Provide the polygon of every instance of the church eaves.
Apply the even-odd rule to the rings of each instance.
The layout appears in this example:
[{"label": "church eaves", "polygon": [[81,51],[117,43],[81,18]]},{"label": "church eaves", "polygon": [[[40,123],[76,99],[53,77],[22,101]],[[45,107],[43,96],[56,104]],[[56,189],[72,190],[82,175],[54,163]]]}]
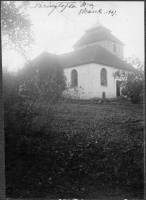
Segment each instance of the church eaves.
[{"label": "church eaves", "polygon": [[78,66],[90,63],[95,63],[99,64],[113,67],[119,69],[128,70],[133,71],[135,68],[125,62],[101,46],[99,45],[94,45],[87,47],[80,50],[71,52],[69,53],[58,55],[59,60],[62,67],[65,68],[76,66]]}]

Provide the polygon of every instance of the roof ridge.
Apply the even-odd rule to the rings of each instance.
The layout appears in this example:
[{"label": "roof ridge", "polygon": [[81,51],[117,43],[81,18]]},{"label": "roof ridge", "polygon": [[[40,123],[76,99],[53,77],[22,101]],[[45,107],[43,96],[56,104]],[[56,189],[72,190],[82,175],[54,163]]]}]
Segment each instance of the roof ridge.
[{"label": "roof ridge", "polygon": [[119,39],[114,35],[111,33],[110,34],[114,37],[118,40],[118,41],[123,43],[124,47],[126,45]]},{"label": "roof ridge", "polygon": [[127,63],[126,62],[126,61],[117,56],[105,48],[100,45],[101,49],[103,49],[109,53],[109,55],[114,57],[118,60],[119,60],[125,64],[133,68],[133,66],[132,66]]},{"label": "roof ridge", "polygon": [[101,23],[100,23],[98,19],[97,19],[96,23],[95,23],[87,29],[84,31],[86,32],[90,31],[94,29],[96,29],[100,27],[101,27],[110,31],[108,28]]},{"label": "roof ridge", "polygon": [[[93,53],[92,60],[91,60],[93,62],[95,61],[95,55],[96,55],[96,52],[98,48],[102,49],[102,50],[106,51],[106,53],[108,53],[109,54],[109,56],[112,56],[113,58],[115,58],[124,64],[127,65],[127,68],[128,66],[131,68],[131,67],[134,68],[133,67],[120,58],[112,53],[112,52],[111,52],[105,48],[101,46],[100,44],[96,44],[96,45],[94,45],[94,46],[96,46],[95,51],[94,51],[94,54]],[[112,67],[114,67],[112,66]],[[92,45],[93,46],[93,45]]]},{"label": "roof ridge", "polygon": [[[64,54],[57,55],[53,55],[56,56],[59,60],[59,64],[60,62],[61,67],[66,68],[75,66],[84,65],[88,63],[95,63],[107,66],[110,66],[119,69],[130,70],[134,70],[134,68],[128,64],[123,60],[118,57],[111,52],[106,49],[99,44],[95,44],[76,51],[69,52]],[[36,62],[42,62],[44,58],[43,56],[40,56],[35,59],[37,59]],[[48,53],[45,55],[46,57],[51,58],[52,56],[49,52],[45,52]]]},{"label": "roof ridge", "polygon": [[100,41],[104,39],[111,41],[113,41],[121,45],[126,45],[121,41],[114,35],[110,32],[100,31],[99,32],[95,33],[97,32],[92,32],[87,34],[86,32],[72,47],[76,47],[84,45],[90,43]]},{"label": "roof ridge", "polygon": [[72,52],[68,52],[56,55],[59,57],[59,56],[68,55],[74,52],[75,51],[70,51]]},{"label": "roof ridge", "polygon": [[30,61],[34,63],[35,62],[36,62],[44,56],[56,56],[58,55],[45,51],[43,51],[43,52],[33,59]]}]

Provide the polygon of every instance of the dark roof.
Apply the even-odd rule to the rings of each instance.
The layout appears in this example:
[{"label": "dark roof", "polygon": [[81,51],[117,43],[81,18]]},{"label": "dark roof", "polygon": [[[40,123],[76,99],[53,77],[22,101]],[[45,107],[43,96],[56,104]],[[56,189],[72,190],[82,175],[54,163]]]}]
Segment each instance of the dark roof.
[{"label": "dark roof", "polygon": [[88,63],[96,63],[108,66],[114,67],[120,69],[134,70],[135,68],[125,62],[118,57],[101,46],[99,45],[91,45],[93,46],[89,46],[80,50],[77,50],[69,53],[58,55],[59,60],[62,67],[65,68],[76,66]]},{"label": "dark roof", "polygon": [[55,57],[56,60],[57,56],[57,55],[44,51],[43,53],[42,53],[33,60],[32,59],[32,63],[34,66],[37,62],[38,65],[41,61],[42,63],[42,60],[47,59],[51,59],[51,60]]},{"label": "dark roof", "polygon": [[124,45],[124,43],[122,42],[108,31],[104,30],[106,29],[101,29],[101,30],[93,32],[86,33],[72,46],[74,47],[83,45],[91,43],[102,40],[109,40],[119,44]]}]

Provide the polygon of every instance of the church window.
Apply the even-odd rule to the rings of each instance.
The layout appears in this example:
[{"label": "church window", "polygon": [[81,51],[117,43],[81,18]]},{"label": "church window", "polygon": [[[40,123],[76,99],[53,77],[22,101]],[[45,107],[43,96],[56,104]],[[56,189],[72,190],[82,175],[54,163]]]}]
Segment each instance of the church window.
[{"label": "church window", "polygon": [[78,75],[76,70],[74,70],[76,69],[72,70],[71,75],[71,86],[73,87],[77,87],[78,85]]},{"label": "church window", "polygon": [[101,71],[101,75],[100,73],[101,77],[101,85],[106,86],[107,84],[107,72],[105,68],[102,68]]},{"label": "church window", "polygon": [[113,52],[116,53],[117,53],[117,48],[116,44],[113,44]]}]

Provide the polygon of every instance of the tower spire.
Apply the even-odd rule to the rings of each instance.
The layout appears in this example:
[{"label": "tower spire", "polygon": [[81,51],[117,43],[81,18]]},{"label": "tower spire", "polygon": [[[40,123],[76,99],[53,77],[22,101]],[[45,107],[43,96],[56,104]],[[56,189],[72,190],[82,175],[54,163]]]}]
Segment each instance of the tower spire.
[{"label": "tower spire", "polygon": [[[97,28],[101,27],[105,29],[110,31],[111,33],[111,31],[99,22],[99,12],[97,15],[97,20],[95,24],[94,24],[84,32],[88,32],[94,29],[95,30],[96,29],[97,31]],[[99,30],[99,29],[98,28],[98,30]]]},{"label": "tower spire", "polygon": [[102,25],[99,21],[99,13],[97,13],[97,17],[96,26],[101,26]]}]

